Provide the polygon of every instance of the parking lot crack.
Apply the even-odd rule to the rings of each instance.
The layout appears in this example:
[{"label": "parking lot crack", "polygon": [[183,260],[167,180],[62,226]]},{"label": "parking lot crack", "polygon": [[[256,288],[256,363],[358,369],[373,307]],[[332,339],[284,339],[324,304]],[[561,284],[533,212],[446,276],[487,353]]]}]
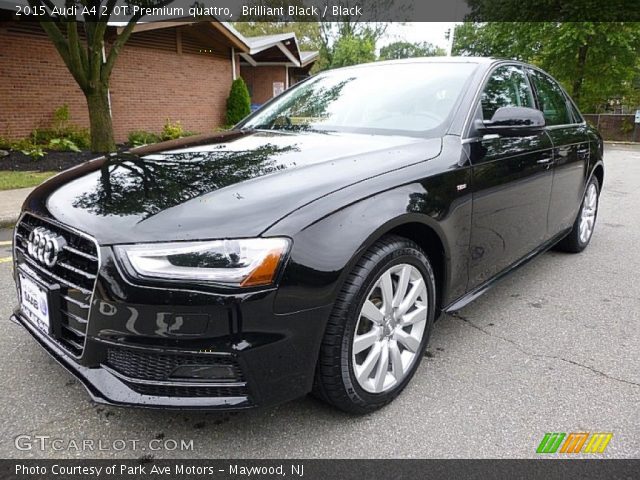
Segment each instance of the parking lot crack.
[{"label": "parking lot crack", "polygon": [[559,356],[537,353],[531,351],[513,340],[486,330],[469,319],[456,312],[449,315],[460,320],[464,323],[488,336],[498,339],[510,344],[519,351],[532,358],[547,359],[556,360],[591,371],[591,372],[607,379],[636,387],[640,387],[640,384],[624,379],[616,377],[594,368],[588,365],[583,364],[576,361]]}]

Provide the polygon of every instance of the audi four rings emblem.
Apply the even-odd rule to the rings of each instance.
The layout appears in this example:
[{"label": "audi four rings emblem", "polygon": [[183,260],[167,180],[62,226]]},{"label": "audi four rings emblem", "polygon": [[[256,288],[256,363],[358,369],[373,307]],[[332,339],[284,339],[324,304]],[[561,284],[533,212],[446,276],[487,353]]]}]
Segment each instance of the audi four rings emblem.
[{"label": "audi four rings emblem", "polygon": [[61,236],[54,233],[42,227],[36,227],[31,232],[28,238],[27,245],[28,254],[39,262],[49,267],[53,267],[57,260],[59,254],[66,244],[65,239]]}]

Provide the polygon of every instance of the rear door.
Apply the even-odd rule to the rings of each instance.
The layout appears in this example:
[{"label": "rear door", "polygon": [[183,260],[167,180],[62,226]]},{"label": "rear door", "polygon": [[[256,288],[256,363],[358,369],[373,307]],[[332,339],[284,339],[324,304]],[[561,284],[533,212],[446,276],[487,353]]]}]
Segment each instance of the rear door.
[{"label": "rear door", "polygon": [[538,107],[544,114],[547,127],[547,132],[551,138],[554,148],[554,162],[551,198],[548,217],[548,233],[550,238],[571,227],[575,219],[582,200],[589,160],[589,145],[588,128],[579,112],[559,85],[550,77],[539,70],[529,69],[529,76],[536,96]]},{"label": "rear door", "polygon": [[[470,251],[469,278],[469,289],[476,287],[528,254],[541,244],[547,236],[547,218],[551,189],[553,153],[551,140],[545,131],[532,135],[517,137],[490,135],[475,138],[472,130],[464,142],[468,149],[473,175],[473,212]],[[491,73],[486,83],[476,111],[476,118],[490,120],[496,110],[501,107],[516,106],[536,108],[533,93],[523,68],[518,65],[500,65]]]}]

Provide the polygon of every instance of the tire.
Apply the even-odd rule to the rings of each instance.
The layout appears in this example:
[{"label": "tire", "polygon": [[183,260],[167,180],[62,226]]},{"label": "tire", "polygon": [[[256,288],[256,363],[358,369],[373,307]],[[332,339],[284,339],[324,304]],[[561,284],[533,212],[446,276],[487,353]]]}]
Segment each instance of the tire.
[{"label": "tire", "polygon": [[[403,237],[389,235],[378,240],[360,259],[348,277],[338,295],[322,341],[315,377],[313,394],[337,408],[350,413],[362,414],[374,411],[388,404],[401,393],[415,373],[424,354],[435,318],[435,283],[433,271],[427,257],[417,244]],[[373,338],[377,339],[374,344],[361,350]],[[377,352],[380,352],[375,364],[371,366]],[[407,285],[403,290],[399,285]]]},{"label": "tire", "polygon": [[[556,247],[559,250],[572,253],[577,253],[581,252],[587,247],[591,240],[596,222],[599,204],[600,185],[597,179],[594,175],[590,180],[587,185],[579,211],[572,228],[569,234],[558,243]],[[583,230],[586,221],[589,226],[587,235]]]}]

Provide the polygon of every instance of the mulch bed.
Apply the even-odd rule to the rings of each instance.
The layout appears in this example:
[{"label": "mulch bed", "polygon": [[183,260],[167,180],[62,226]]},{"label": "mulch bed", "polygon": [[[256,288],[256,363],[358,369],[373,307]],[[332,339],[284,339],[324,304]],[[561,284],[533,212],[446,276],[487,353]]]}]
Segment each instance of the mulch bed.
[{"label": "mulch bed", "polygon": [[89,160],[101,156],[88,151],[76,152],[47,151],[47,154],[43,157],[38,159],[34,159],[18,151],[10,151],[8,156],[0,158],[0,171],[4,170],[17,171],[36,171],[40,172],[51,171],[59,171],[67,169]]},{"label": "mulch bed", "polygon": [[[47,154],[43,157],[35,160],[19,151],[10,151],[8,156],[0,158],[0,171],[36,171],[40,172],[53,171],[62,171],[89,160],[100,157],[101,155],[89,151],[75,152],[66,152],[46,150]],[[118,145],[118,150],[125,150],[129,148],[124,145]]]}]

